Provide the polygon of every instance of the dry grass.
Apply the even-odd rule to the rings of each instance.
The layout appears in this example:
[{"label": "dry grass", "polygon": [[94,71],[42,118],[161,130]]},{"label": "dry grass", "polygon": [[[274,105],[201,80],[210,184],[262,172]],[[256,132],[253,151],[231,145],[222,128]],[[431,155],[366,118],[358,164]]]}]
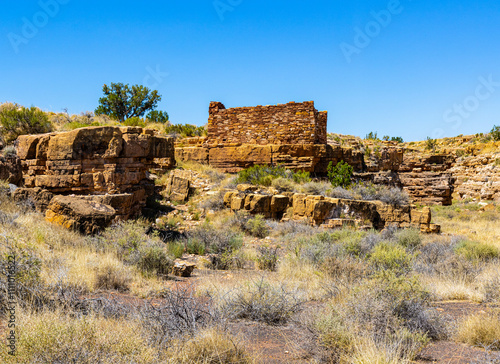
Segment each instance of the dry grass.
[{"label": "dry grass", "polygon": [[491,313],[482,313],[471,315],[459,324],[459,328],[456,336],[456,340],[467,344],[495,350],[500,350],[500,317],[498,313],[495,314],[490,312]]},{"label": "dry grass", "polygon": [[192,339],[187,342],[176,342],[168,352],[169,359],[169,363],[187,364],[191,363],[210,364],[220,363],[221,364],[245,364],[256,363],[255,359],[252,358],[235,339],[217,328],[211,328],[202,331]]},{"label": "dry grass", "polygon": [[157,362],[159,351],[148,344],[144,330],[138,322],[128,319],[107,319],[95,316],[79,317],[72,317],[60,311],[51,312],[31,313],[17,310],[17,356],[10,356],[3,340],[0,344],[0,358],[3,363],[64,363],[76,362],[81,363],[146,363]]}]

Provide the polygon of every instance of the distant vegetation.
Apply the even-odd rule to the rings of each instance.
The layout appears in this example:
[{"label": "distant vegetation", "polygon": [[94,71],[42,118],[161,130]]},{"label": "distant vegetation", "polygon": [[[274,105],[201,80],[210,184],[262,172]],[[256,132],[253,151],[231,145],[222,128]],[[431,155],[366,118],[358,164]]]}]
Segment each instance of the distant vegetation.
[{"label": "distant vegetation", "polygon": [[265,186],[271,186],[274,180],[283,179],[293,182],[298,183],[310,182],[310,177],[308,172],[293,172],[280,165],[273,166],[256,165],[240,172],[239,171],[237,182],[240,183],[246,183]]},{"label": "distant vegetation", "polygon": [[500,126],[497,126],[495,125],[490,132],[491,135],[494,141],[500,141]]},{"label": "distant vegetation", "polygon": [[195,125],[187,124],[176,124],[174,125],[167,125],[165,128],[165,132],[168,134],[172,134],[176,136],[185,137],[199,137],[207,135],[206,128],[202,126],[200,127]]},{"label": "distant vegetation", "polygon": [[96,116],[104,114],[117,119],[122,122],[129,118],[136,117],[140,117],[144,116],[146,112],[154,110],[161,98],[156,89],[152,91],[148,88],[141,85],[134,85],[130,87],[122,83],[111,83],[111,87],[105,84],[103,88],[104,97],[99,99],[99,105],[95,111]]}]

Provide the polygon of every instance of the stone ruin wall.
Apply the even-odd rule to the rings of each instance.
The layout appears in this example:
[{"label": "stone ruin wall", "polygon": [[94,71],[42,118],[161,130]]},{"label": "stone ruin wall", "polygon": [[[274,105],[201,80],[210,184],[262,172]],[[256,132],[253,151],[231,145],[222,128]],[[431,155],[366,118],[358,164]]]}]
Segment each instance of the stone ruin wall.
[{"label": "stone ruin wall", "polygon": [[455,180],[449,171],[450,164],[448,159],[434,156],[420,160],[404,154],[404,149],[392,146],[383,147],[376,158],[368,158],[359,150],[336,144],[327,144],[327,112],[317,112],[313,102],[295,103],[273,106],[264,106],[226,109],[222,103],[212,102],[209,108],[208,138],[188,138],[176,144],[176,159],[183,161],[193,161],[210,165],[225,173],[236,173],[257,164],[270,165],[280,164],[290,169],[307,171],[319,176],[326,176],[328,164],[343,161],[353,166],[357,178],[375,183],[401,187],[406,191],[415,203],[451,205]]},{"label": "stone ruin wall", "polygon": [[315,109],[314,102],[310,102],[281,104],[269,106],[243,107],[226,109],[222,103],[212,102],[209,108],[208,132],[207,145],[241,144],[264,145],[297,144],[327,144],[327,112],[320,112]]}]

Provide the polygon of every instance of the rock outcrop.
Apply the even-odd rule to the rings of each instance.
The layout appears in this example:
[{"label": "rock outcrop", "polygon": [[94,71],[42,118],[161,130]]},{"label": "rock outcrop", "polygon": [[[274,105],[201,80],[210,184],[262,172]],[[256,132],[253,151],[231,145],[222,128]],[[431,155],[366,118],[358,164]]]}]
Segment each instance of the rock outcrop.
[{"label": "rock outcrop", "polygon": [[165,171],[175,166],[175,155],[173,138],[155,135],[154,131],[135,127],[88,127],[68,132],[20,136],[18,140],[17,152],[22,164],[24,188],[16,190],[15,199],[30,199],[39,211],[46,212],[47,219],[86,233],[97,231],[100,225],[105,226],[113,219],[126,219],[137,215],[145,205],[147,197],[154,193],[154,183],[149,177],[149,170],[160,170]]},{"label": "rock outcrop", "polygon": [[409,227],[419,228],[422,232],[431,233],[440,233],[440,226],[431,223],[431,211],[429,207],[418,209],[412,205],[394,206],[378,201],[365,201],[331,198],[294,193],[272,194],[268,191],[260,190],[254,186],[239,185],[236,191],[229,191],[224,195],[224,205],[234,211],[245,210],[252,214],[261,214],[268,218],[283,219],[304,220],[311,224],[331,228],[349,225],[367,229],[369,228],[382,229],[390,225],[404,228]]}]

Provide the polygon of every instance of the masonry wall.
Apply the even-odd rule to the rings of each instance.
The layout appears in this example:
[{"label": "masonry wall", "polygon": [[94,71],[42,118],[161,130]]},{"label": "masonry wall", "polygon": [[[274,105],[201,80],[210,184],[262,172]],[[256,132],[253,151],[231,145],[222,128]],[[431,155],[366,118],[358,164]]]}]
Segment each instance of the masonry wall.
[{"label": "masonry wall", "polygon": [[218,144],[251,144],[258,145],[281,144],[327,144],[327,112],[318,112],[312,102],[282,104],[269,106],[245,107],[226,109],[223,104],[216,102],[210,103],[207,144],[211,145]]}]

